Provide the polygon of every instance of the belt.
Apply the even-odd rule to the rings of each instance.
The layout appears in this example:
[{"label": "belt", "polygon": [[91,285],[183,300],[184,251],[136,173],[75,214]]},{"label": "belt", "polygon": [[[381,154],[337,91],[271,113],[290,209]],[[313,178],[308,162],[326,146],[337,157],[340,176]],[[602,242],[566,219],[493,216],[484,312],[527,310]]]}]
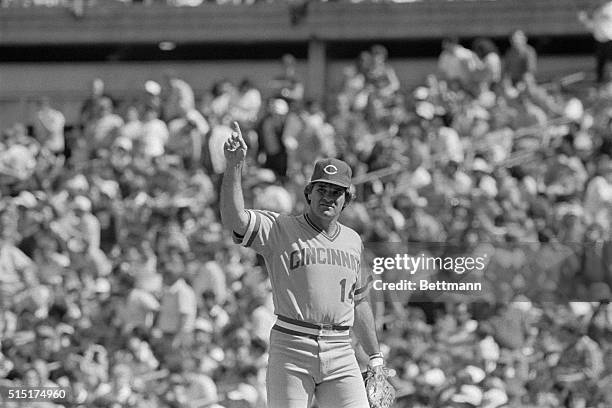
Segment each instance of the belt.
[{"label": "belt", "polygon": [[273,329],[288,334],[318,339],[324,338],[331,339],[341,339],[346,340],[350,339],[350,326],[346,326],[333,324],[319,324],[301,321],[282,316],[279,315]]},{"label": "belt", "polygon": [[278,320],[283,322],[288,323],[306,328],[319,329],[323,329],[341,331],[349,330],[351,326],[331,324],[324,324],[312,323],[294,319],[281,315],[277,315]]}]

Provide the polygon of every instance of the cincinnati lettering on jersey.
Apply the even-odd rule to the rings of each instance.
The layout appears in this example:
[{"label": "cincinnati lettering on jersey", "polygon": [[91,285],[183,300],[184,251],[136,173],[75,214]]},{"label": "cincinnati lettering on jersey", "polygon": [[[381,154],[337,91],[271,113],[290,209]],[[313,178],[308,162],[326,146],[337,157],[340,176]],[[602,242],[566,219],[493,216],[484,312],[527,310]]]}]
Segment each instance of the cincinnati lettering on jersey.
[{"label": "cincinnati lettering on jersey", "polygon": [[336,265],[348,268],[358,273],[360,266],[360,259],[356,256],[345,251],[339,249],[319,247],[308,247],[292,251],[289,255],[289,266],[291,271],[301,266],[319,264]]}]

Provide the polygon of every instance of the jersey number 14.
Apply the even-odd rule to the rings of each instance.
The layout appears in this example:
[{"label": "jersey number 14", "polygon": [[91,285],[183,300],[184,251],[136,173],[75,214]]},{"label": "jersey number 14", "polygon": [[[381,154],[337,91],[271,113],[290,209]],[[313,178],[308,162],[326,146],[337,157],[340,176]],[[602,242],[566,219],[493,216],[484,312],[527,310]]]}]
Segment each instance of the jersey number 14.
[{"label": "jersey number 14", "polygon": [[346,291],[347,281],[346,279],[342,279],[340,282],[340,292],[341,292],[340,296],[341,302],[345,302],[348,297],[349,303],[350,303],[354,302],[353,301],[355,286],[356,283],[353,283],[348,292]]}]

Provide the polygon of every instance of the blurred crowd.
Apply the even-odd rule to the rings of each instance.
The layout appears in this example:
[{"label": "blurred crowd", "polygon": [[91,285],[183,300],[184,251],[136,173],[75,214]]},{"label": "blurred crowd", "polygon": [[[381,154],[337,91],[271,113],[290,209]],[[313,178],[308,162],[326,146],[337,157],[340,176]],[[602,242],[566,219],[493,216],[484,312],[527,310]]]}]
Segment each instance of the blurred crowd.
[{"label": "blurred crowd", "polygon": [[[4,7],[33,7],[37,6],[48,7],[65,7],[102,6],[109,3],[122,4],[133,4],[150,6],[151,5],[165,5],[181,7],[196,7],[207,3],[214,4],[222,4],[249,5],[264,2],[272,2],[277,0],[109,0],[15,0],[0,0],[0,5]],[[409,3],[414,2],[429,1],[431,0],[348,0],[353,3],[357,3],[365,1],[378,2]],[[308,3],[310,0],[288,0],[289,3]],[[323,1],[340,1],[338,0],[320,0]]]},{"label": "blurred crowd", "polygon": [[303,189],[315,159],[335,155],[352,165],[358,200],[345,210],[342,221],[359,232],[365,243],[447,243],[430,252],[473,253],[486,244],[493,255],[486,269],[490,285],[482,297],[468,301],[421,299],[418,303],[373,294],[380,338],[399,393],[397,407],[598,407],[612,407],[612,309],[610,305],[612,277],[612,100],[606,85],[570,93],[562,80],[541,87],[537,82],[537,56],[523,32],[516,31],[503,55],[488,38],[478,39],[468,48],[452,37],[444,40],[438,68],[416,89],[404,89],[388,60],[387,49],[376,44],[343,70],[342,84],[323,102],[308,100],[293,57],[284,56],[282,71],[266,85],[219,80],[211,90],[195,90],[176,73],[167,71],[162,82],[147,81],[140,95],[120,102],[106,93],[103,80],[95,79],[78,122],[68,132],[63,114],[42,97],[31,128],[19,123],[3,130],[0,149],[0,386],[61,386],[69,390],[70,403],[40,403],[36,406],[201,408],[266,407],[264,386],[268,336],[274,317],[265,267],[253,252],[233,245],[218,216],[218,188],[225,164],[222,149],[232,119],[240,122],[249,147],[244,185],[246,206],[296,214],[304,209]]}]

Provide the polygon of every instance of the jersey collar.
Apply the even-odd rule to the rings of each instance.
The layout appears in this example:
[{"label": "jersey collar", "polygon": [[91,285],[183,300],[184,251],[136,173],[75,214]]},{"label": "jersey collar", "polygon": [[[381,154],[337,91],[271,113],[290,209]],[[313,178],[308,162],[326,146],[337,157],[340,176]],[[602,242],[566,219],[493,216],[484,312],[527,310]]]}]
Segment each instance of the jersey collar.
[{"label": "jersey collar", "polygon": [[307,213],[304,213],[304,218],[307,224],[314,230],[318,233],[322,234],[324,237],[331,241],[333,241],[339,236],[341,228],[341,225],[338,223],[336,223],[336,230],[331,234],[329,234],[314,223],[308,215]]}]

